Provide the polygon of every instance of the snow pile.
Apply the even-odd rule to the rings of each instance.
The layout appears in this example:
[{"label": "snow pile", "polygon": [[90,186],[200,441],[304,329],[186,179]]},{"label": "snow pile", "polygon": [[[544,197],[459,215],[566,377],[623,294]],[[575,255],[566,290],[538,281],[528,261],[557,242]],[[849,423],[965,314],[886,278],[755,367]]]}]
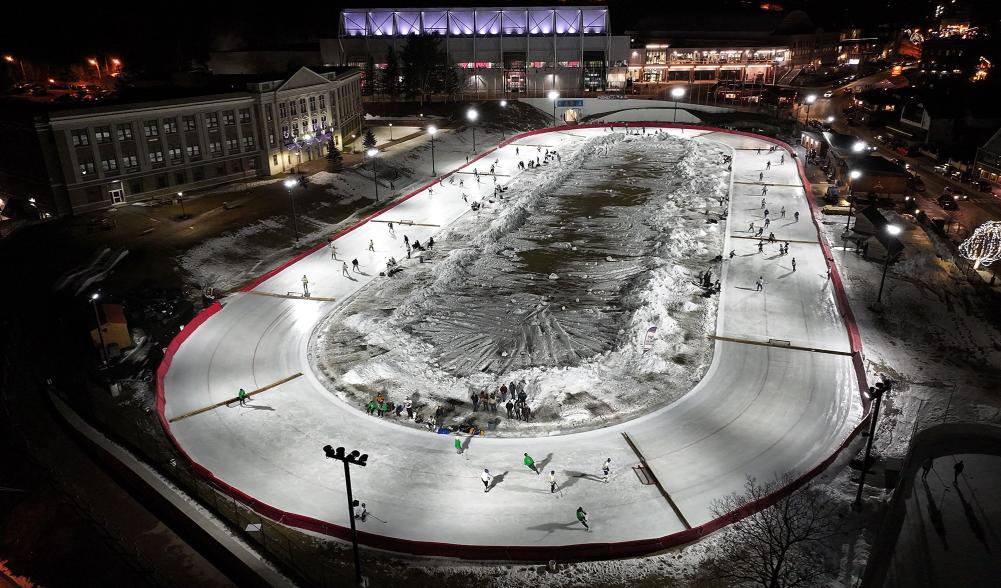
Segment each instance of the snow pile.
[{"label": "snow pile", "polygon": [[[431,263],[374,284],[319,329],[315,345],[318,371],[332,381],[338,393],[355,402],[364,402],[376,391],[388,390],[391,401],[411,397],[429,413],[439,405],[456,405],[448,424],[470,423],[470,392],[495,391],[503,383],[524,381],[534,418],[532,423],[497,418],[503,408],[476,423],[503,432],[530,429],[539,431],[599,426],[635,415],[676,399],[701,378],[712,357],[708,335],[714,332],[716,301],[691,282],[722,252],[722,225],[706,223],[706,210],[719,211],[719,200],[727,194],[729,178],[718,147],[666,136],[639,137],[612,133],[574,143],[561,151],[562,163],[553,162],[538,172],[527,171],[511,183],[504,199],[481,214],[468,213],[437,238]],[[651,350],[643,353],[649,327],[657,327]]]}]

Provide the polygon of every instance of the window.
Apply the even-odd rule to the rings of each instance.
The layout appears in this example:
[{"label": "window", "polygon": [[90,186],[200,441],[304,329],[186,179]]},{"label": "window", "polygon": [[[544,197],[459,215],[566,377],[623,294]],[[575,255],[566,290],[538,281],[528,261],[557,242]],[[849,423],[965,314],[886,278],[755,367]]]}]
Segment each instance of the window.
[{"label": "window", "polygon": [[316,100],[315,96],[310,96],[309,99],[309,103],[310,111],[316,112]]},{"label": "window", "polygon": [[227,151],[231,151],[230,152],[238,150],[238,140],[235,138],[230,138],[226,140],[226,145]]},{"label": "window", "polygon": [[86,129],[76,130],[71,131],[72,143],[74,147],[89,146],[89,137],[88,133]]},{"label": "window", "polygon": [[126,155],[123,155],[123,166],[127,169],[138,168],[138,163],[137,158],[135,154],[130,154]]},{"label": "window", "polygon": [[299,127],[298,122],[294,122],[292,126],[292,136],[294,137],[298,137],[299,133]]},{"label": "window", "polygon": [[188,157],[193,159],[196,158],[200,158],[201,154],[199,145],[189,145],[186,149]]},{"label": "window", "polygon": [[239,109],[239,118],[241,123],[249,123],[251,119],[250,113],[250,109]]},{"label": "window", "polygon": [[326,115],[321,115],[320,120],[320,125],[322,129],[326,129],[327,127],[327,119]]},{"label": "window", "polygon": [[273,118],[272,108],[271,104],[265,104],[266,121],[271,122]]},{"label": "window", "polygon": [[311,128],[315,131],[318,127],[317,122],[317,118],[314,116],[311,121]]},{"label": "window", "polygon": [[180,161],[182,158],[182,149],[178,146],[168,148],[168,155],[171,161],[174,162]]},{"label": "window", "polygon": [[191,132],[196,130],[196,120],[194,116],[184,116],[182,120],[183,120],[183,126],[185,132]]},{"label": "window", "polygon": [[210,130],[214,130],[218,128],[218,117],[216,113],[210,113],[205,115],[205,121],[206,127]]},{"label": "window", "polygon": [[163,162],[163,154],[161,150],[149,151],[149,158],[151,163],[155,164]]},{"label": "window", "polygon": [[118,163],[116,159],[112,158],[113,159],[102,160],[102,169],[106,172],[114,172],[118,170]]},{"label": "window", "polygon": [[288,125],[283,125],[282,128],[283,139],[288,139],[289,137],[289,129]]},{"label": "window", "polygon": [[127,141],[133,140],[133,131],[132,127],[130,123],[123,124],[119,124],[117,127],[117,137],[119,141]]},{"label": "window", "polygon": [[325,95],[321,94],[319,97],[319,106],[321,110],[326,108],[325,107]]},{"label": "window", "polygon": [[142,192],[144,187],[141,178],[130,183],[130,194],[138,194]]},{"label": "window", "polygon": [[175,117],[170,119],[165,119],[163,122],[163,134],[172,134],[177,132],[177,123]]},{"label": "window", "polygon": [[291,116],[295,116],[297,115],[297,111],[296,102],[293,100],[289,102],[290,114]]},{"label": "window", "polygon": [[218,156],[222,155],[222,146],[220,141],[214,141],[209,143],[210,154],[214,156]]},{"label": "window", "polygon": [[144,129],[144,134],[147,138],[158,137],[159,135],[159,130],[158,125],[156,121],[146,121],[143,123]]},{"label": "window", "polygon": [[277,155],[273,155],[273,165],[276,166],[278,165],[278,157]]},{"label": "window", "polygon": [[249,150],[255,148],[255,139],[251,134],[250,136],[246,136],[242,138],[243,146],[244,150]]},{"label": "window", "polygon": [[268,140],[269,146],[274,147],[276,144],[276,138],[274,133],[269,131],[268,136]]},{"label": "window", "polygon": [[257,160],[255,159],[248,159],[247,162],[247,169],[252,170],[256,169],[257,167]]},{"label": "window", "polygon": [[79,164],[80,174],[83,175],[89,175],[95,173],[95,167],[93,162],[82,162]]},{"label": "window", "polygon": [[287,112],[286,105],[283,101],[283,103],[279,104],[279,114],[280,118],[287,118]]},{"label": "window", "polygon": [[223,124],[226,126],[231,126],[235,124],[235,116],[233,111],[224,111],[223,114]]},{"label": "window", "polygon": [[111,131],[110,127],[106,126],[98,127],[94,128],[95,139],[96,143],[100,144],[107,143],[111,142]]},{"label": "window", "polygon": [[300,109],[303,115],[307,114],[306,102],[306,98],[300,98],[299,101]]}]

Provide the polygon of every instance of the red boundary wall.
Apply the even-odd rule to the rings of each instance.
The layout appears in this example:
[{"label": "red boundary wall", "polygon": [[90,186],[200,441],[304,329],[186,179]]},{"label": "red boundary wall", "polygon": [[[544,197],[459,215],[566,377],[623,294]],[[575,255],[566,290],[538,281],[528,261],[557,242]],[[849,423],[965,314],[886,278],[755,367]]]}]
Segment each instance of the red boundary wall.
[{"label": "red boundary wall", "polygon": [[[684,531],[655,538],[634,541],[556,546],[507,546],[465,545],[394,538],[361,531],[357,533],[359,542],[368,547],[416,555],[484,560],[532,561],[559,560],[591,560],[642,555],[698,541],[702,537],[772,505],[792,493],[827,468],[861,431],[871,415],[866,375],[861,355],[861,340],[858,328],[831,253],[820,231],[817,208],[803,162],[789,144],[762,135],[701,125],[632,122],[615,125],[598,123],[540,129],[512,136],[496,146],[488,149],[466,164],[442,176],[446,177],[472,164],[501,147],[533,135],[587,128],[617,127],[622,128],[678,128],[745,136],[773,143],[788,152],[797,164],[820,244],[830,270],[836,303],[846,327],[865,416],[831,455],[788,485],[761,499],[704,524]],[[173,436],[165,412],[164,380],[174,355],[189,335],[223,307],[218,303],[213,303],[196,316],[170,343],[156,374],[156,410],[162,428],[177,450],[196,472],[216,487],[258,513],[281,523],[349,541],[351,529],[310,517],[284,511],[260,501],[223,481],[191,458]],[[438,181],[434,180],[403,196],[331,236],[332,240],[350,232],[412,197]],[[321,242],[246,284],[239,291],[249,291],[300,260],[327,245]]]}]

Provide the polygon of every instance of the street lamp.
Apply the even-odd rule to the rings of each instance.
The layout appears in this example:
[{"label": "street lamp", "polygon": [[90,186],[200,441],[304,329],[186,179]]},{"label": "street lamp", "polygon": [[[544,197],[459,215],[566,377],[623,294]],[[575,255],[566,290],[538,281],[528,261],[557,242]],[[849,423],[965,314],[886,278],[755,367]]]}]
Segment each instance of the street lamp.
[{"label": "street lamp", "polygon": [[670,94],[674,100],[673,122],[676,123],[677,117],[678,100],[683,97],[685,93],[685,89],[680,87],[676,87],[671,90]]},{"label": "street lamp", "polygon": [[297,223],[295,206],[293,193],[293,189],[298,183],[298,181],[292,178],[284,180],[284,185],[287,189],[289,198],[290,208],[290,213],[294,235],[294,241],[297,245],[299,237]]},{"label": "street lamp", "polygon": [[360,560],[357,541],[357,536],[354,515],[354,503],[350,478],[350,470],[349,465],[353,464],[362,467],[367,465],[368,454],[360,454],[359,450],[354,450],[346,455],[344,446],[334,449],[331,445],[327,445],[322,448],[327,458],[343,461],[344,466],[349,514],[356,579],[357,585],[363,585]]},{"label": "street lamp", "polygon": [[474,154],[476,151],[475,123],[478,117],[478,112],[475,108],[471,107],[467,110],[466,115],[471,124],[472,132],[473,144],[473,148]]},{"label": "street lamp", "polygon": [[547,95],[548,97],[553,103],[553,123],[555,127],[557,123],[556,112],[557,100],[560,96],[559,92],[555,90],[550,90]]},{"label": "street lamp", "polygon": [[87,60],[89,64],[95,66],[98,72],[99,78],[99,79],[103,79],[103,76],[101,70],[100,65],[96,58],[91,58]]},{"label": "street lamp", "polygon": [[[880,286],[877,297],[877,304],[881,303],[881,297],[884,285],[888,267],[888,264],[891,257],[891,252],[888,246],[884,259],[884,262]],[[899,226],[892,224],[888,224],[885,228],[887,232],[891,237],[895,237],[903,231]]]},{"label": "street lamp", "polygon": [[849,204],[849,213],[847,217],[845,233],[847,235],[849,231],[850,223],[853,213],[854,191],[855,180],[861,177],[861,172],[857,170],[851,170],[849,173],[849,194],[848,198]]},{"label": "street lamp", "polygon": [[377,173],[376,168],[375,158],[379,151],[375,147],[370,148],[366,151],[366,155],[372,160],[373,176],[373,182],[375,189],[375,202],[378,202],[379,199],[378,190]]},{"label": "street lamp", "polygon": [[[24,67],[23,60],[17,59],[16,61],[18,62],[21,70],[22,76],[22,83],[27,83],[27,80]],[[9,55],[4,55],[4,60],[10,63],[14,63],[15,59],[13,56],[8,54]]]},{"label": "street lamp", "polygon": [[102,364],[107,368],[107,352],[105,342],[103,336],[102,325],[97,306],[97,302],[100,297],[100,292],[95,292],[91,295],[90,299],[94,312],[100,344],[100,356],[102,360]]},{"label": "street lamp", "polygon": [[180,218],[183,219],[187,218],[186,212],[185,212],[183,196],[183,192],[177,192],[178,201],[180,205],[181,209],[181,214]]},{"label": "street lamp", "polygon": [[390,137],[390,141],[393,141],[393,137],[392,130],[393,125],[392,123],[388,123]]},{"label": "street lamp", "polygon": [[870,399],[874,400],[873,409],[870,415],[870,423],[866,448],[860,474],[859,486],[857,492],[852,508],[857,511],[861,509],[862,492],[867,472],[867,468],[877,424],[880,402],[884,392],[888,392],[891,387],[883,382],[877,382],[874,387],[869,387],[868,395]]},{"label": "street lamp", "polygon": [[[506,139],[506,133],[505,124],[501,123],[502,135],[502,140]],[[500,99],[499,105],[502,109],[507,107],[507,101],[502,99],[501,101]]]},{"label": "street lamp", "polygon": [[434,139],[437,132],[436,126],[431,125],[426,129],[431,138],[431,145],[432,167],[432,176],[436,176],[435,162]]},{"label": "street lamp", "polygon": [[806,123],[810,122],[809,121],[809,115],[812,104],[817,100],[816,94],[810,94],[805,97],[804,101],[807,104]]},{"label": "street lamp", "polygon": [[864,152],[867,146],[865,142],[861,141],[857,141],[857,142],[853,144],[852,149],[853,152],[858,153]]}]

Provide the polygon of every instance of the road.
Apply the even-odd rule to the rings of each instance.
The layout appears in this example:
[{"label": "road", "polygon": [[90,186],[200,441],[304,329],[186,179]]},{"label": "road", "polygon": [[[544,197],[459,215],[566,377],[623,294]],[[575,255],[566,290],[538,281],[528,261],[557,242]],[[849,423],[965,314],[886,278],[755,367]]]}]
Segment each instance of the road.
[{"label": "road", "polygon": [[[691,526],[711,522],[713,500],[742,489],[748,475],[764,480],[783,474],[804,475],[837,451],[861,420],[862,408],[845,325],[835,303],[825,259],[795,163],[788,155],[783,166],[764,140],[729,133],[687,130],[687,139],[716,142],[734,149],[730,210],[723,251],[735,250],[735,258],[724,264],[713,360],[703,380],[678,402],[645,416],[605,429],[539,438],[472,438],[465,456],[456,455],[450,436],[436,435],[366,416],[360,407],[345,404],[328,391],[311,370],[307,346],[319,321],[374,281],[386,255],[402,258],[402,242],[391,237],[384,222],[365,222],[335,239],[339,255],[360,260],[362,271],[345,278],[325,248],[309,254],[200,317],[171,348],[157,384],[162,419],[178,447],[221,485],[252,500],[287,523],[337,535],[347,523],[343,469],[325,458],[321,447],[330,444],[369,453],[368,466],[351,472],[355,497],[366,502],[373,517],[361,525],[361,543],[407,552],[489,559],[543,559],[553,556],[593,557],[658,550]],[[411,239],[443,238],[444,227],[470,212],[457,187],[443,183],[380,212],[379,220],[423,222],[406,229]],[[518,172],[516,149],[558,148],[566,165],[579,165],[572,152],[609,133],[603,127],[525,136],[491,154],[510,183],[548,172],[544,168]],[[773,212],[784,206],[789,214],[771,225],[778,239],[790,241],[790,256],[779,256],[775,244],[760,252],[745,227],[762,221],[760,172],[769,184],[768,204]],[[303,373],[257,397],[249,406],[228,405],[185,418],[185,414],[232,398],[238,388],[254,389]],[[641,484],[631,469],[641,461],[622,435],[628,434],[677,507],[676,512],[655,486]],[[531,452],[545,471],[556,470],[564,493],[551,496],[546,480],[520,465],[523,452]],[[595,477],[604,458],[611,457],[615,468],[607,485]],[[573,517],[578,505],[590,512],[593,532],[586,532]],[[478,477],[485,467],[493,473],[495,486],[486,494]],[[312,299],[298,297],[303,274],[309,276]],[[764,279],[764,291],[754,291],[759,276]],[[366,251],[371,238],[377,251]]]}]

